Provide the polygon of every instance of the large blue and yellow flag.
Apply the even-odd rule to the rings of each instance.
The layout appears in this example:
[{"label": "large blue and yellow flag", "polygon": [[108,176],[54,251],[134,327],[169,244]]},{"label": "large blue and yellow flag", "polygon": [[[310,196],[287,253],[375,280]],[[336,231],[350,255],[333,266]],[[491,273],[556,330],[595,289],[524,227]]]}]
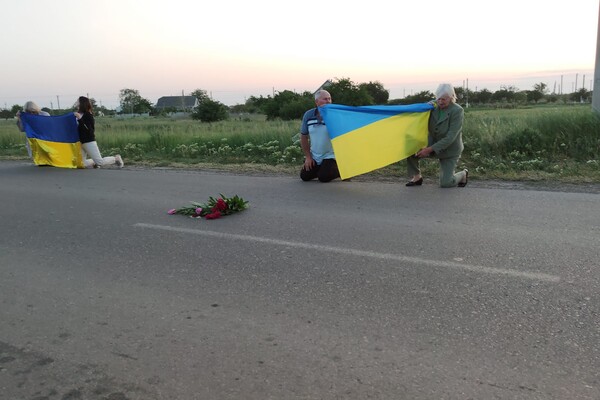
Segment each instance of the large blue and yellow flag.
[{"label": "large blue and yellow flag", "polygon": [[427,146],[428,128],[428,120],[430,112],[434,107],[429,102],[409,105],[379,106],[361,106],[355,107],[336,104],[326,104],[319,109],[329,132],[340,173],[342,179],[366,173],[404,159],[414,154],[420,149]]},{"label": "large blue and yellow flag", "polygon": [[21,113],[20,118],[32,151],[32,156],[33,160],[36,165],[49,165],[57,167],[70,168],[82,168],[84,167],[79,139],[77,122],[73,112],[59,116],[43,116],[25,113]]}]

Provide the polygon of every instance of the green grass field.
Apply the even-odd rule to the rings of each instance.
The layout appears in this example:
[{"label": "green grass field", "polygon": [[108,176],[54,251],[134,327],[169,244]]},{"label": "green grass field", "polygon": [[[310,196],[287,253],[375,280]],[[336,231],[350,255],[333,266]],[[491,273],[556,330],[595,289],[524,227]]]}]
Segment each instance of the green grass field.
[{"label": "green grass field", "polygon": [[[600,182],[600,117],[593,113],[589,105],[535,107],[520,109],[489,109],[481,110],[470,108],[466,110],[463,137],[465,148],[459,167],[468,167],[474,179],[532,180],[556,180],[564,182]],[[258,169],[297,173],[302,163],[303,157],[297,139],[300,121],[267,121],[262,115],[232,116],[231,120],[208,124],[189,119],[142,117],[127,119],[100,116],[96,120],[96,133],[99,146],[104,155],[121,154],[128,164],[184,167],[195,168],[210,165],[226,169]],[[24,134],[18,131],[14,120],[1,120],[0,125],[0,159],[27,158]],[[404,161],[369,174],[374,177],[405,177]],[[424,175],[434,177],[438,171],[437,161],[422,162]]]}]

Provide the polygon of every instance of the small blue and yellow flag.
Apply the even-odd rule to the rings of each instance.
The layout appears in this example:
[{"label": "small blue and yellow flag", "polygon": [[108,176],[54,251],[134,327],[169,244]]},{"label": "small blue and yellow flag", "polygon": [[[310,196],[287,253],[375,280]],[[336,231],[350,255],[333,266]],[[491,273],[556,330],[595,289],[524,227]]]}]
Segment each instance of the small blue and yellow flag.
[{"label": "small blue and yellow flag", "polygon": [[48,165],[65,168],[82,168],[84,167],[79,139],[77,122],[73,112],[59,116],[43,116],[25,113],[21,113],[20,118],[32,151],[32,156],[33,160],[36,165]]},{"label": "small blue and yellow flag", "polygon": [[385,106],[348,106],[336,104],[327,104],[319,108],[328,130],[331,139],[341,178],[345,179],[381,168],[404,159],[414,154],[420,149],[427,146],[428,139],[428,121],[430,112],[435,107],[427,102],[418,104]]}]

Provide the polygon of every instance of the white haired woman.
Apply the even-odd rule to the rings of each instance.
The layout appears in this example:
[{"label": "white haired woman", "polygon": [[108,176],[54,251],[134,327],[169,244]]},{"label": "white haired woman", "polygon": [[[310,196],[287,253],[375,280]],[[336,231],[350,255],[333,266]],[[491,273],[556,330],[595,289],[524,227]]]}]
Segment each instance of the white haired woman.
[{"label": "white haired woman", "polygon": [[[25,104],[23,109],[25,113],[40,115],[45,116],[49,116],[50,114],[42,110],[35,102],[31,101],[27,101]],[[22,124],[20,117],[20,111],[16,113],[17,121],[17,126],[21,132],[26,132]],[[32,156],[32,151],[28,140],[26,140],[26,147],[28,154],[31,159]]]},{"label": "white haired woman", "polygon": [[424,182],[419,166],[419,159],[426,157],[435,157],[439,159],[440,165],[440,187],[445,188],[466,186],[468,181],[468,170],[466,169],[455,173],[455,169],[463,151],[464,147],[462,139],[462,128],[464,117],[464,109],[456,103],[456,96],[453,86],[447,83],[443,83],[438,86],[434,103],[435,108],[430,114],[428,125],[428,146],[420,150],[416,154],[407,159],[407,167],[408,173],[412,178],[405,186],[420,186]]}]

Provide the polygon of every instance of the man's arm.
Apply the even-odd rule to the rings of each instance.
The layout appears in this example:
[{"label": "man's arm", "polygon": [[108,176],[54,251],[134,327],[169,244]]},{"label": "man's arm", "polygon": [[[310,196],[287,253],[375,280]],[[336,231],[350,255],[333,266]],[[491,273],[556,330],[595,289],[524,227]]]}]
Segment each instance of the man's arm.
[{"label": "man's arm", "polygon": [[300,141],[301,147],[305,157],[304,166],[305,171],[310,171],[313,167],[315,163],[310,152],[310,148],[309,135],[307,135],[301,134]]}]

